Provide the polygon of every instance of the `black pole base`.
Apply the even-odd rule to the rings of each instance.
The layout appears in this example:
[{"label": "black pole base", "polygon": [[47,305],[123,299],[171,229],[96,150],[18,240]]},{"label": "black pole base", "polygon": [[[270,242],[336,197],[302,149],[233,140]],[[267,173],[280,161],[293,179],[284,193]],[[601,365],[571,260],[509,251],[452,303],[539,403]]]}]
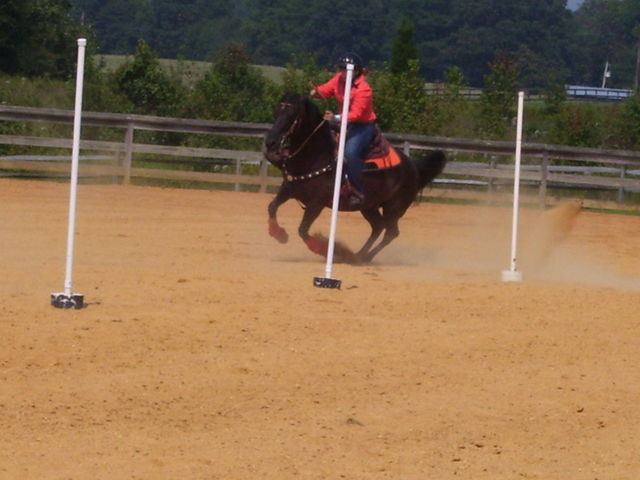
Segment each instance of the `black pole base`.
[{"label": "black pole base", "polygon": [[341,285],[341,281],[336,279],[327,278],[321,277],[314,277],[313,283],[315,287],[324,288],[340,289]]},{"label": "black pole base", "polygon": [[64,309],[79,309],[83,308],[84,304],[84,295],[78,294],[67,295],[64,293],[51,293],[51,305],[57,308]]}]

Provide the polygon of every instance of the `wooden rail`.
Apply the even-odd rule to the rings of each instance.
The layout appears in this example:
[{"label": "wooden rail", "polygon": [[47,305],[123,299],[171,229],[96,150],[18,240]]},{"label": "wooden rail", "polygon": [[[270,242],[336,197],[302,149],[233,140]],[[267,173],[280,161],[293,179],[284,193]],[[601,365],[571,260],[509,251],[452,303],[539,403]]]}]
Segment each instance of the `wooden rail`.
[{"label": "wooden rail", "polygon": [[[279,185],[280,178],[267,176],[267,165],[260,152],[210,148],[134,143],[135,130],[141,130],[261,138],[271,125],[108,113],[84,112],[82,118],[83,125],[124,130],[124,136],[121,142],[82,139],[81,151],[108,152],[113,156],[112,165],[93,165],[86,162],[81,162],[81,175],[106,175],[120,177],[125,184],[133,177],[259,185],[262,192],[269,185]],[[524,143],[522,152],[523,160],[522,180],[538,187],[540,204],[546,203],[548,189],[557,186],[618,190],[618,202],[623,200],[625,191],[640,192],[640,152],[581,148],[531,143]],[[484,183],[489,189],[513,179],[512,159],[515,147],[513,142],[493,141],[388,133],[387,137],[391,143],[405,151],[441,149],[450,152],[451,159],[437,184],[479,185]],[[169,163],[186,163],[201,162],[205,159],[223,159],[236,165],[235,174],[188,171],[172,169],[136,168],[133,164],[133,156],[155,155],[154,161],[162,162],[155,157],[162,156]],[[0,105],[0,120],[15,122],[39,122],[65,124],[73,124],[73,111],[9,106]],[[62,174],[69,171],[69,162],[62,162],[4,159],[0,159],[0,169]],[[71,150],[71,139],[12,135],[0,135],[0,144],[17,145]],[[245,163],[261,164],[260,173],[256,175],[240,175],[240,166]],[[559,170],[556,163],[560,160],[578,162],[583,166]],[[458,154],[473,154],[473,161],[457,161]],[[598,170],[594,166],[607,167]],[[478,158],[487,160],[478,163]]]}]

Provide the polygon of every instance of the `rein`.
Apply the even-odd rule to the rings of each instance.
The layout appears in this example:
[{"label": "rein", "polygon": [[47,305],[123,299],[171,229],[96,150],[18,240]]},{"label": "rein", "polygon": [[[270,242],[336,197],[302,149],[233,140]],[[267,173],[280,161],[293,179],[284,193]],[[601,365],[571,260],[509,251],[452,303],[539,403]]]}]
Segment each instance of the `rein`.
[{"label": "rein", "polygon": [[[326,173],[333,169],[333,165],[329,164],[315,171],[300,175],[293,175],[288,172],[286,166],[287,161],[291,159],[297,155],[326,122],[327,121],[323,118],[313,130],[293,153],[289,154],[284,157],[282,165],[283,177],[290,182],[310,179]],[[299,123],[298,119],[295,120],[292,125],[282,138],[280,143],[283,144],[289,138],[291,134],[297,127]]]},{"label": "rein", "polygon": [[[302,149],[322,126],[326,121],[324,118],[307,137],[297,149],[292,154],[288,155],[288,158],[291,158],[297,155]],[[283,137],[283,141],[290,136],[291,133],[298,124],[298,119],[292,125],[292,126]]]}]

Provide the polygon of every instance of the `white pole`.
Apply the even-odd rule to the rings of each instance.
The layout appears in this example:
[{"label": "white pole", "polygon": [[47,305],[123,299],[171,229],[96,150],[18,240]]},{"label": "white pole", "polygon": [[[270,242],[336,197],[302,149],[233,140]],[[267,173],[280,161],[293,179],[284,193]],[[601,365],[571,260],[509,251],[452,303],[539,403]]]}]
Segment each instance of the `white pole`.
[{"label": "white pole", "polygon": [[519,197],[520,175],[522,137],[523,117],[524,92],[520,91],[518,95],[517,131],[516,138],[515,164],[514,171],[514,185],[513,204],[512,227],[510,270],[501,272],[503,281],[522,281],[522,273],[517,271],[517,233],[518,229]]},{"label": "white pole", "polygon": [[86,39],[80,38],[77,40],[78,48],[75,105],[72,148],[71,167],[69,211],[67,243],[66,265],[64,287],[64,294],[58,293],[51,296],[52,304],[57,307],[62,308],[81,308],[83,305],[83,295],[72,295],[73,278],[72,280],[76,208],[78,173],[81,118],[82,106],[83,85]]},{"label": "white pole", "polygon": [[610,77],[609,64],[608,59],[605,64],[603,75],[601,88],[605,88],[606,84],[607,78]]},{"label": "white pole", "polygon": [[335,242],[340,195],[342,175],[347,128],[351,88],[354,66],[353,64],[346,64],[346,72],[345,93],[341,117],[341,123],[338,154],[335,177],[331,217],[330,232],[325,270],[325,278],[314,277],[314,285],[322,287],[339,288],[341,281],[332,279],[333,258],[335,249]]},{"label": "white pole", "polygon": [[78,179],[79,149],[82,106],[84,66],[85,56],[86,39],[80,38],[78,41],[78,61],[77,70],[74,121],[73,133],[72,156],[70,187],[69,218],[68,229],[67,246],[66,269],[64,286],[66,295],[70,296],[72,292],[72,278],[75,228],[76,212],[77,183]]}]

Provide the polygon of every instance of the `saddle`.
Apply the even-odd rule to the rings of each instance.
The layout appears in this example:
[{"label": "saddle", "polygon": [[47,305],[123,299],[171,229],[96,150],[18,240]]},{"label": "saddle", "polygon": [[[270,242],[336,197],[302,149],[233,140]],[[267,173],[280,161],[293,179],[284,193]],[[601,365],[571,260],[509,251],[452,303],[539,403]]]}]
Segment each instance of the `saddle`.
[{"label": "saddle", "polygon": [[[363,152],[363,171],[370,171],[387,169],[397,166],[401,163],[401,158],[385,137],[379,127],[376,126],[374,136],[369,144]],[[360,206],[355,207],[351,205],[350,201],[354,191],[348,176],[345,173],[340,191],[340,209],[351,211],[360,209]],[[336,157],[339,143],[339,125],[332,124],[332,129],[335,135],[336,147]],[[332,206],[329,202],[326,206]]]},{"label": "saddle", "polygon": [[[399,165],[401,160],[394,148],[390,144],[378,126],[376,126],[374,136],[369,144],[363,153],[364,170],[384,169],[393,167]],[[336,154],[339,141],[339,125],[333,125],[336,141]]]},{"label": "saddle", "polygon": [[364,169],[368,170],[373,169],[381,169],[390,168],[399,165],[401,160],[395,149],[390,144],[380,129],[376,125],[376,132],[371,142],[364,153]]}]

